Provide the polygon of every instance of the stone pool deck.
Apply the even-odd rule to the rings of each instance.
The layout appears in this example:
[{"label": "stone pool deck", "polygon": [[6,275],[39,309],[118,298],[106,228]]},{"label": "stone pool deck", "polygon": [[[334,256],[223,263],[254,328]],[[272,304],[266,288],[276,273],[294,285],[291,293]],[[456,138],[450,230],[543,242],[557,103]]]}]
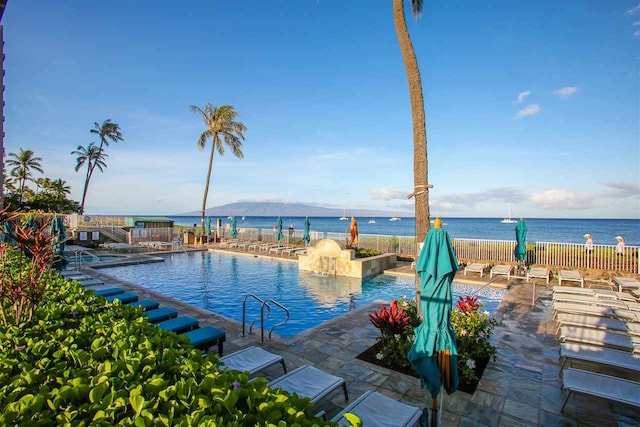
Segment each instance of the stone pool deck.
[{"label": "stone pool deck", "polygon": [[[535,306],[531,305],[533,287],[520,278],[512,278],[509,283],[503,278],[496,283],[510,289],[494,316],[500,322],[491,340],[498,349],[497,360],[490,362],[475,393],[471,394],[460,392],[444,396],[441,426],[640,426],[640,411],[631,408],[584,396],[571,397],[563,414],[559,413],[567,393],[561,390],[559,374],[559,344],[554,335],[555,330],[551,316],[551,289],[544,286],[537,286]],[[355,357],[375,343],[378,333],[366,316],[381,303],[373,303],[291,338],[277,337],[260,345],[260,332],[242,336],[242,325],[237,322],[136,286],[132,283],[116,282],[97,269],[86,269],[87,273],[105,280],[107,284],[120,286],[145,298],[155,298],[161,305],[174,307],[184,314],[199,318],[201,325],[212,324],[227,331],[224,355],[249,346],[258,345],[285,358],[288,371],[306,363],[345,379],[351,401],[367,390],[375,390],[405,403],[420,407],[431,406],[431,400],[426,391],[420,388],[418,379],[359,360]],[[315,410],[325,410],[331,418],[347,405],[341,392],[337,391],[318,404]],[[282,367],[275,366],[262,372],[267,378],[272,379],[282,375]],[[413,275],[408,265],[391,272],[400,275]],[[456,281],[469,283],[460,271]],[[483,279],[473,280],[480,284],[488,281]],[[608,286],[598,283],[593,286]]]}]

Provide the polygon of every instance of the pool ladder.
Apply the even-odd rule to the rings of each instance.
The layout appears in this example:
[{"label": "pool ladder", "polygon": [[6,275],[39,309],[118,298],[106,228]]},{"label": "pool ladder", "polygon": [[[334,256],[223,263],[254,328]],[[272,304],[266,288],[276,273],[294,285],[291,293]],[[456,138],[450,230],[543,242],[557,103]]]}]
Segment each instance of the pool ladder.
[{"label": "pool ladder", "polygon": [[88,251],[84,250],[79,250],[75,251],[75,268],[78,269],[81,267],[83,254],[85,256],[89,256],[95,262],[99,262],[100,258],[94,254]]},{"label": "pool ladder", "polygon": [[[277,327],[285,325],[289,319],[290,313],[288,309],[278,302],[272,299],[264,300],[254,294],[251,293],[246,295],[243,300],[242,325],[242,336],[245,336],[246,310],[246,303],[249,298],[253,298],[261,304],[260,313],[260,317],[253,320],[249,325],[249,334],[251,334],[253,326],[256,321],[260,320],[261,338],[261,343],[264,343],[264,322],[271,312],[271,308],[270,303],[280,308],[285,312],[286,316],[285,320],[273,326],[269,329],[268,338],[270,341],[273,330]],[[267,308],[267,312],[265,316],[265,306]]]}]

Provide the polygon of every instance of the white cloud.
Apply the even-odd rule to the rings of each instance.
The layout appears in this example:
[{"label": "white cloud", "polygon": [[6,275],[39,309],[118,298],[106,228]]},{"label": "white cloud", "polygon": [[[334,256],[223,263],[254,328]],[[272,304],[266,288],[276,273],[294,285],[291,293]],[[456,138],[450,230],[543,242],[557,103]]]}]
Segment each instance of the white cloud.
[{"label": "white cloud", "polygon": [[614,182],[604,182],[603,184],[611,189],[606,194],[607,196],[617,198],[623,198],[627,197],[640,196],[640,182],[624,181],[618,181]]},{"label": "white cloud", "polygon": [[538,114],[542,109],[538,104],[532,104],[519,111],[518,111],[514,117],[514,119],[520,119],[526,116]]},{"label": "white cloud", "polygon": [[409,191],[405,190],[392,189],[388,188],[376,188],[368,190],[372,199],[391,200],[403,199],[406,200],[408,195]]},{"label": "white cloud", "polygon": [[639,11],[640,11],[640,4],[638,4],[638,5],[626,11],[625,12],[626,15],[633,15]]},{"label": "white cloud", "polygon": [[640,37],[640,30],[636,30],[638,31],[635,31],[633,35],[637,37]]},{"label": "white cloud", "polygon": [[561,99],[567,99],[578,91],[578,87],[574,86],[568,86],[557,90],[553,92],[553,93]]},{"label": "white cloud", "polygon": [[551,189],[532,193],[529,197],[529,201],[537,207],[544,209],[549,209],[572,210],[593,208],[602,205],[597,202],[601,199],[592,193],[577,193],[562,189]]},{"label": "white cloud", "polygon": [[634,26],[640,26],[640,21],[637,21],[632,24]]},{"label": "white cloud", "polygon": [[518,96],[518,101],[516,102],[520,103],[524,102],[525,98],[532,93],[528,89],[527,91],[521,92]]}]

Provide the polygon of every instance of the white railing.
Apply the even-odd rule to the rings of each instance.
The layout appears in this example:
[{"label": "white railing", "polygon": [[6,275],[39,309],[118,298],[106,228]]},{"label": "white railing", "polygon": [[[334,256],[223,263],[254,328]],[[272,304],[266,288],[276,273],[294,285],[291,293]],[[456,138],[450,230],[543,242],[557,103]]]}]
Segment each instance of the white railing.
[{"label": "white railing", "polygon": [[137,244],[147,242],[164,242],[171,243],[174,239],[173,227],[167,227],[165,228],[133,228],[128,231],[127,242],[129,244]]}]

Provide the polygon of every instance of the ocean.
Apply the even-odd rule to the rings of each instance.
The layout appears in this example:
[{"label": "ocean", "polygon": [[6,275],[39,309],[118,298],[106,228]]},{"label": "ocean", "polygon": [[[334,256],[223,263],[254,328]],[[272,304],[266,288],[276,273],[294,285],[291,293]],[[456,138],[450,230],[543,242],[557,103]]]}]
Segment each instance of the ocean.
[{"label": "ocean", "polygon": [[[528,229],[527,242],[538,242],[584,243],[584,234],[588,233],[592,235],[595,244],[616,245],[615,236],[622,236],[627,246],[640,246],[640,219],[548,219],[533,218],[525,220]],[[444,227],[452,238],[463,238],[497,240],[515,240],[515,224],[504,224],[500,222],[502,218],[443,218]],[[415,236],[415,218],[403,218],[399,221],[389,221],[389,217],[378,217],[375,224],[369,224],[370,217],[356,217],[359,233],[365,234],[401,236]],[[336,217],[310,217],[311,230],[318,231],[344,233],[349,227],[351,221],[341,221]],[[261,228],[272,229],[278,217],[236,217],[238,228]],[[192,216],[168,216],[178,225],[187,226],[200,225],[200,217]],[[292,224],[296,230],[303,230],[305,217],[289,217],[283,216],[283,229],[287,229]],[[231,221],[227,217],[221,218],[223,226]],[[217,217],[211,217],[212,228],[215,228]]]}]

